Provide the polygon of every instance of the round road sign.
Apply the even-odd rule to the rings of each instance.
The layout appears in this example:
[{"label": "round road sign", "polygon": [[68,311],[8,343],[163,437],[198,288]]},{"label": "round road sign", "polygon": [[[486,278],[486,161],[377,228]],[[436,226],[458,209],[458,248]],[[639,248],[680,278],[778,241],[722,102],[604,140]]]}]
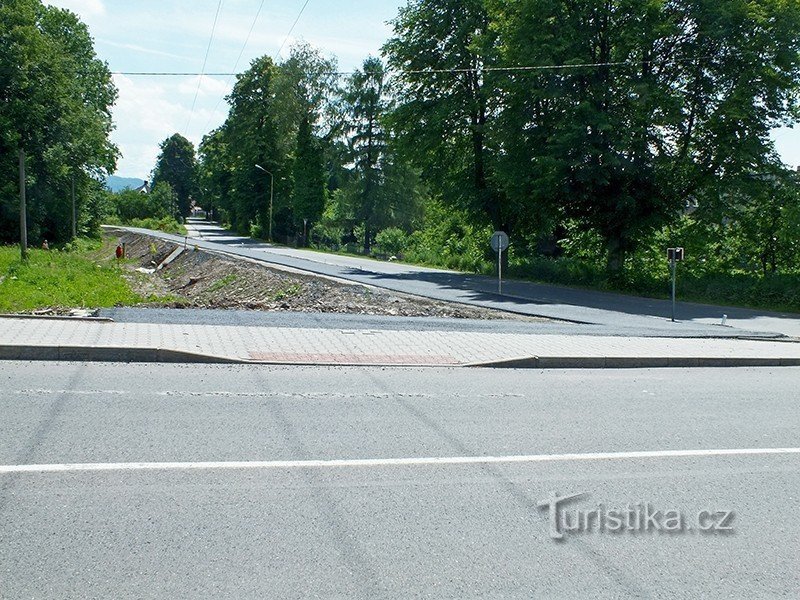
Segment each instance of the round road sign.
[{"label": "round road sign", "polygon": [[490,242],[492,249],[496,252],[504,251],[508,248],[509,244],[509,239],[508,235],[504,232],[500,231],[496,231],[492,236]]}]

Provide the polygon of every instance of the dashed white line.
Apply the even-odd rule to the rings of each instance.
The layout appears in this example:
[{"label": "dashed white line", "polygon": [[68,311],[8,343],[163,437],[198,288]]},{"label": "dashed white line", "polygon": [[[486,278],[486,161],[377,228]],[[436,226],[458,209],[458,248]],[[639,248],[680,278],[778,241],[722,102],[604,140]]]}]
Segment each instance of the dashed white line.
[{"label": "dashed white line", "polygon": [[480,456],[358,459],[254,461],[198,462],[140,462],[8,465],[0,465],[0,475],[31,473],[122,471],[222,470],[293,469],[354,468],[412,466],[482,465],[493,464],[536,463],[580,461],[601,461],[606,460],[709,457],[731,456],[776,455],[791,455],[800,454],[800,448],[748,448],[744,449],[713,449],[648,451],[500,456]]}]

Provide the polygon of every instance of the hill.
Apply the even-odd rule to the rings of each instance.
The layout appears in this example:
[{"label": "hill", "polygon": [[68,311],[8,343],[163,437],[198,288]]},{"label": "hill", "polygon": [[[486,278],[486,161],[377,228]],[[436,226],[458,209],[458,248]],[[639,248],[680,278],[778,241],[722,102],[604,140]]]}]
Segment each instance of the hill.
[{"label": "hill", "polygon": [[113,175],[108,177],[105,186],[113,192],[118,192],[128,188],[135,189],[143,185],[144,180],[137,178],[126,178]]}]

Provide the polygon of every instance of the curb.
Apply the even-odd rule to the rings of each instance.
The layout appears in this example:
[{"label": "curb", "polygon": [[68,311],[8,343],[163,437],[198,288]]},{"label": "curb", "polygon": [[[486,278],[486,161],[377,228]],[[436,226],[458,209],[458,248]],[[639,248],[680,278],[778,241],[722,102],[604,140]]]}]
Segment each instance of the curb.
[{"label": "curb", "polygon": [[41,320],[57,320],[74,321],[97,322],[104,322],[113,323],[115,320],[109,317],[89,316],[57,315],[45,315],[23,314],[0,314],[0,319],[18,319]]},{"label": "curb", "polygon": [[475,368],[541,369],[617,369],[640,368],[716,368],[739,367],[785,367],[800,366],[800,358],[717,357],[556,357],[538,357],[534,356],[488,362],[472,363],[463,366]]},{"label": "curb", "polygon": [[39,361],[77,361],[100,362],[157,363],[237,364],[251,364],[249,361],[161,348],[92,347],[84,346],[30,346],[0,345],[0,360]]},{"label": "curb", "polygon": [[457,367],[501,369],[622,369],[645,368],[716,368],[749,367],[800,367],[800,358],[705,357],[701,358],[673,357],[524,357],[477,363],[439,365],[435,364],[361,363],[329,363],[258,361],[202,354],[163,348],[145,348],[66,346],[0,345],[0,360],[37,361],[68,361],[146,363],[229,364],[265,365],[278,366],[341,366],[364,367],[433,367],[450,368]]}]

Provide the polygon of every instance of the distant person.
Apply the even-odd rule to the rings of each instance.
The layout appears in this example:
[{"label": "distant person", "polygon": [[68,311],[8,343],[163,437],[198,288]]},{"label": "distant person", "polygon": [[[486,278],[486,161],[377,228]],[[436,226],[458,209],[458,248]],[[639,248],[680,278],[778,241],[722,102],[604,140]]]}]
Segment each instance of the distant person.
[{"label": "distant person", "polygon": [[45,250],[49,250],[49,244],[47,240],[45,239],[42,244],[42,249]]}]

